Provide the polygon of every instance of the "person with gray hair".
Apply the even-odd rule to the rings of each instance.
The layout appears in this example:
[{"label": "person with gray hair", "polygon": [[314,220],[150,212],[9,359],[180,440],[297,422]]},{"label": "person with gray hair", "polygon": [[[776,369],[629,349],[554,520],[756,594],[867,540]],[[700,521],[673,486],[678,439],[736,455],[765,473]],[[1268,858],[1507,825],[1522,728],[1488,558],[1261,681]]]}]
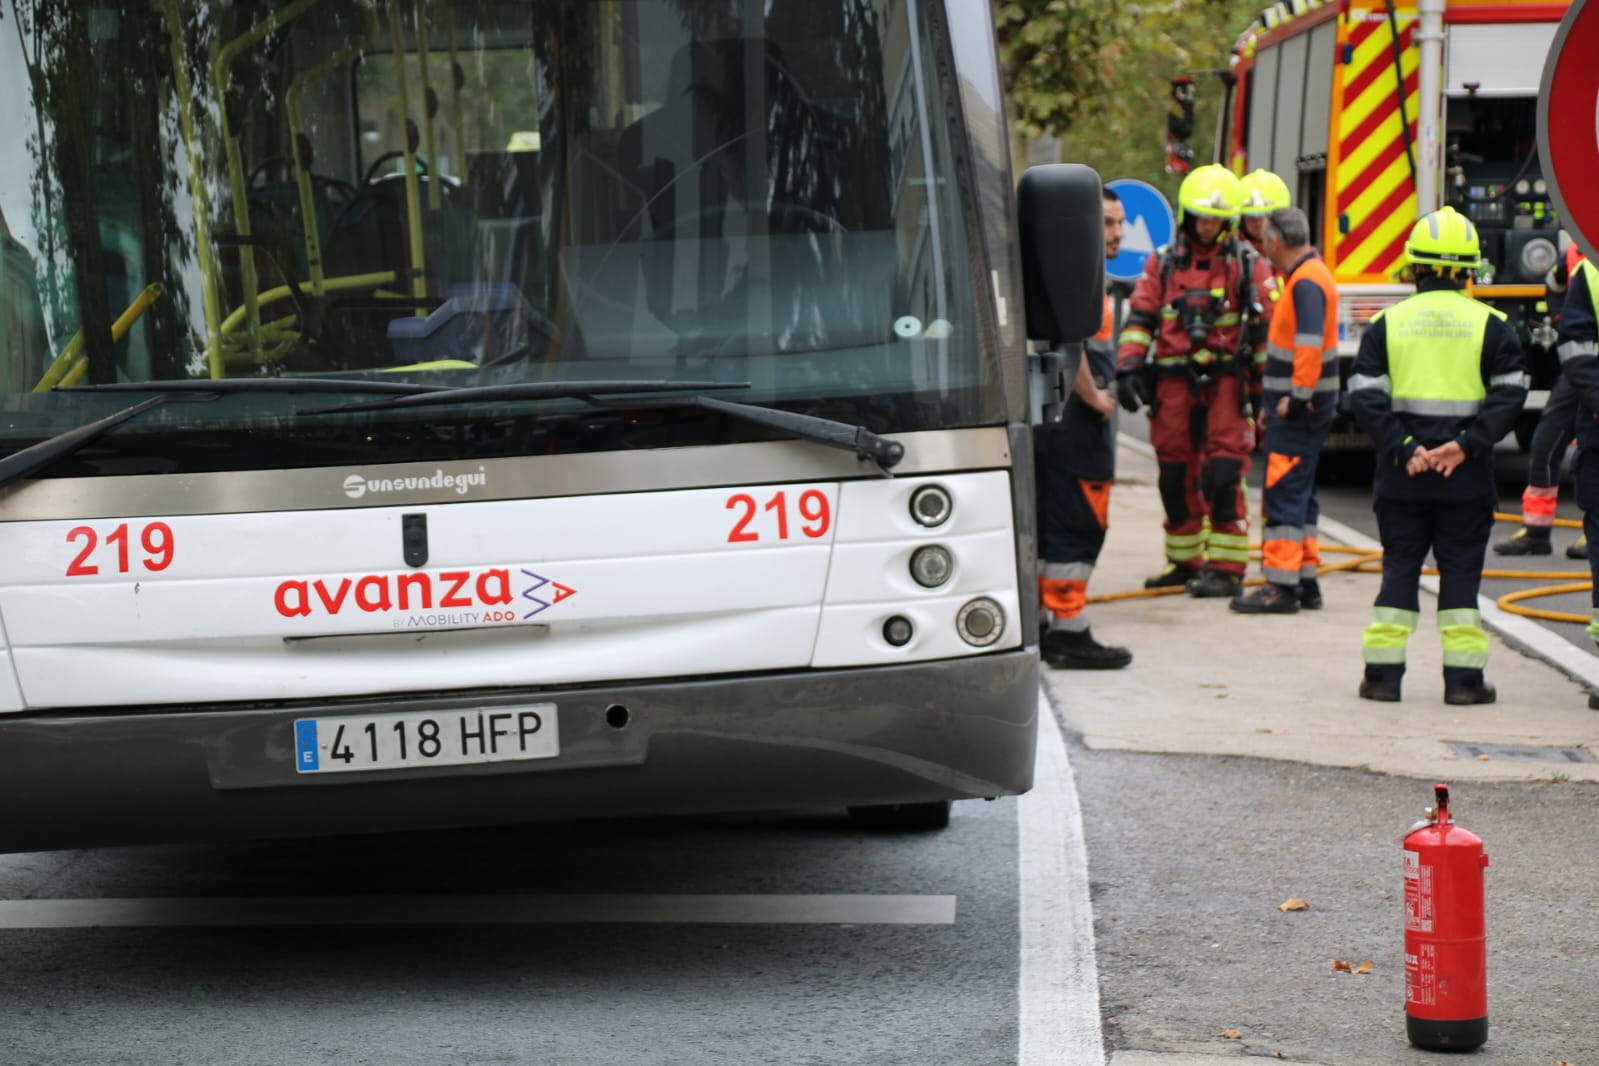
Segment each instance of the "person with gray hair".
[{"label": "person with gray hair", "polygon": [[1320,565],[1318,534],[1319,504],[1315,490],[1315,470],[1338,404],[1339,378],[1336,349],[1338,296],[1332,274],[1310,241],[1310,224],[1302,209],[1288,207],[1268,214],[1263,247],[1275,270],[1288,279],[1270,325],[1262,385],[1267,465],[1264,482],[1263,586],[1248,595],[1235,596],[1230,607],[1238,613],[1289,613],[1322,607],[1323,600],[1317,576]]}]

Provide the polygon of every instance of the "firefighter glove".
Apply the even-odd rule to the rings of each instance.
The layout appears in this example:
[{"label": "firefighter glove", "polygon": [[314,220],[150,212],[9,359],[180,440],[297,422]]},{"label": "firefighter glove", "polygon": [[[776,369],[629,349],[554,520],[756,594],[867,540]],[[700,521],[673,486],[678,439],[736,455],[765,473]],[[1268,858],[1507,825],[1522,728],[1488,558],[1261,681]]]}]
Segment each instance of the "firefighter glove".
[{"label": "firefighter glove", "polygon": [[1129,412],[1137,412],[1141,406],[1149,404],[1148,388],[1142,368],[1124,368],[1117,371],[1117,394],[1120,405]]}]

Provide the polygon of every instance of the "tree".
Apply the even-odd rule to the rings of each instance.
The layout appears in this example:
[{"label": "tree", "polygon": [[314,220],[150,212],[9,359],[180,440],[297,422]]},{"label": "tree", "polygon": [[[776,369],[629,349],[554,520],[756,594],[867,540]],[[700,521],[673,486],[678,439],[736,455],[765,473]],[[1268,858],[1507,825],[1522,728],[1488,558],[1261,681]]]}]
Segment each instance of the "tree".
[{"label": "tree", "polygon": [[[1165,127],[1171,77],[1199,70],[1225,69],[1232,45],[1258,12],[1257,3],[1228,0],[994,0],[996,30],[1013,131],[1023,142],[1047,135],[1060,139],[1063,158],[1092,165],[1105,177],[1139,177],[1174,192],[1178,178],[1164,174]],[[1222,84],[1216,77],[1200,81],[1200,101],[1194,144],[1199,159],[1208,160]]]}]

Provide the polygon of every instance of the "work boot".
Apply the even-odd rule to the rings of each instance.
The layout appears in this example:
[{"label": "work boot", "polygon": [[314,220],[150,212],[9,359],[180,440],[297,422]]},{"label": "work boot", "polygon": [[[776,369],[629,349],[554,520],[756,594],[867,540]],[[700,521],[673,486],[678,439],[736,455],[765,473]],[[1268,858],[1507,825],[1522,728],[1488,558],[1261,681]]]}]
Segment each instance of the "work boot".
[{"label": "work boot", "polygon": [[1568,559],[1587,561],[1588,557],[1587,536],[1584,534],[1565,548],[1565,554]]},{"label": "work boot", "polygon": [[1160,573],[1144,580],[1144,589],[1152,589],[1184,586],[1194,574],[1194,570],[1180,566],[1174,563],[1167,563]]},{"label": "work boot", "polygon": [[1317,610],[1322,608],[1324,601],[1318,578],[1301,579],[1299,595],[1299,606],[1306,610]]},{"label": "work boot", "polygon": [[1132,662],[1132,653],[1125,648],[1102,645],[1095,640],[1088,628],[1078,632],[1052,630],[1044,636],[1041,648],[1042,660],[1052,669],[1120,669]]},{"label": "work boot", "polygon": [[1498,555],[1515,556],[1548,555],[1552,552],[1550,530],[1542,528],[1535,529],[1524,525],[1509,538],[1493,544],[1493,552]]},{"label": "work boot", "polygon": [[1230,608],[1234,612],[1248,614],[1288,614],[1297,613],[1301,606],[1297,589],[1268,582],[1248,595],[1240,594],[1231,599]]},{"label": "work boot", "polygon": [[1232,598],[1240,592],[1243,580],[1237,575],[1207,567],[1202,570],[1198,576],[1191,579],[1185,585],[1190,595],[1199,598]]},{"label": "work boot", "polygon": [[1458,705],[1492,704],[1497,700],[1496,688],[1485,680],[1475,680],[1445,687],[1445,704]]},{"label": "work boot", "polygon": [[1364,699],[1382,702],[1401,702],[1401,683],[1397,680],[1363,678],[1359,687],[1359,696]]}]

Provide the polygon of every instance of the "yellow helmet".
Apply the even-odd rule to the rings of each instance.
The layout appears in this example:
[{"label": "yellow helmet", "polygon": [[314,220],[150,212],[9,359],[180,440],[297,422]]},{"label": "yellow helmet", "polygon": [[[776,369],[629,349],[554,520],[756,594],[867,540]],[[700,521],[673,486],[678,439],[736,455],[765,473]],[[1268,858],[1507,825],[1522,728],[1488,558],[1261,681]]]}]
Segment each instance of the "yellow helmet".
[{"label": "yellow helmet", "polygon": [[1286,182],[1276,174],[1264,169],[1258,169],[1239,179],[1241,194],[1241,213],[1246,216],[1265,216],[1276,210],[1291,206],[1291,194]]},{"label": "yellow helmet", "polygon": [[1471,221],[1450,206],[1445,206],[1421,218],[1414,226],[1405,247],[1405,265],[1423,264],[1456,269],[1476,269],[1481,265],[1479,240],[1477,230]]},{"label": "yellow helmet", "polygon": [[1187,214],[1230,220],[1238,216],[1241,197],[1238,178],[1229,170],[1218,164],[1207,164],[1191,171],[1184,179],[1179,189],[1179,223]]}]

